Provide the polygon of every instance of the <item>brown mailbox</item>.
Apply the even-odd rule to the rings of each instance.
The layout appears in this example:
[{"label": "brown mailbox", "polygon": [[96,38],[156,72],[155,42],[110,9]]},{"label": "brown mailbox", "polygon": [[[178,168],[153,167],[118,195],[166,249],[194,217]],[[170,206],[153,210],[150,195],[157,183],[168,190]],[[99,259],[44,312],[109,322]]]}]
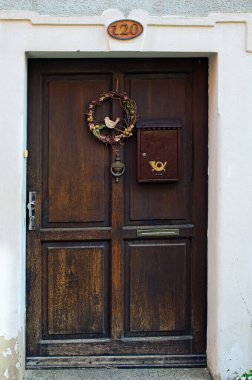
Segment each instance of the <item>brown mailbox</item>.
[{"label": "brown mailbox", "polygon": [[180,142],[181,122],[177,119],[166,119],[168,120],[144,121],[138,122],[137,127],[138,149],[138,182],[158,182],[179,181],[179,156]]}]

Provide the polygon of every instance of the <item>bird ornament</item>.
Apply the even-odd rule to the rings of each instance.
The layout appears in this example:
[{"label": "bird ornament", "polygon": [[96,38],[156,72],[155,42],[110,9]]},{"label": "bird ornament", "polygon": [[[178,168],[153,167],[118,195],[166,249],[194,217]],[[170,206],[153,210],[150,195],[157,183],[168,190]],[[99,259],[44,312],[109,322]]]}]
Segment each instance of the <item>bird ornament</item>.
[{"label": "bird ornament", "polygon": [[114,129],[117,125],[119,123],[120,119],[118,116],[115,121],[111,120],[109,117],[105,117],[105,119],[104,119],[106,127],[110,129]]}]

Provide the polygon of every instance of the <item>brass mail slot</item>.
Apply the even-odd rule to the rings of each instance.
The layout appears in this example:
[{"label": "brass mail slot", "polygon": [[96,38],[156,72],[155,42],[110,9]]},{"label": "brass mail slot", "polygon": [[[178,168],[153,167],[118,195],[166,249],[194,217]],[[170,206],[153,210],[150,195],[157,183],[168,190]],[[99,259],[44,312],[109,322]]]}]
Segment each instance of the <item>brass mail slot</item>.
[{"label": "brass mail slot", "polygon": [[144,229],[140,230],[137,230],[137,237],[178,237],[179,235],[179,229]]}]

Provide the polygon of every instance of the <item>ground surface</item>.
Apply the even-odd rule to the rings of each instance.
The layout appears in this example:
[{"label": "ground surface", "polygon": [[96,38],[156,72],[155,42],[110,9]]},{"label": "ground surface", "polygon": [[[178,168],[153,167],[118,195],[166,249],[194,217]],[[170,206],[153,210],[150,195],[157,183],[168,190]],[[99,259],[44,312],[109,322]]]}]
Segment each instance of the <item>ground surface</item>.
[{"label": "ground surface", "polygon": [[202,368],[192,369],[170,369],[161,368],[155,369],[151,369],[84,369],[62,370],[28,370],[25,375],[24,380],[81,380],[79,379],[88,380],[132,380],[136,379],[139,380],[154,380],[158,379],[167,380],[212,380],[207,370]]}]

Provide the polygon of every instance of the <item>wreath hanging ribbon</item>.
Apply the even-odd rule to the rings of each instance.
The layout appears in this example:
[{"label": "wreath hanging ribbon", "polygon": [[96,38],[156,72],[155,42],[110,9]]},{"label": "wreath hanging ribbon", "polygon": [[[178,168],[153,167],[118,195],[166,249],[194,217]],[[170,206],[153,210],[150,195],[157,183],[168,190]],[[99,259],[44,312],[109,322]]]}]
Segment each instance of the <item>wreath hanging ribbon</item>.
[{"label": "wreath hanging ribbon", "polygon": [[[96,99],[91,102],[88,107],[87,114],[86,112],[88,126],[93,135],[98,139],[104,143],[109,144],[117,144],[122,143],[124,139],[132,136],[135,126],[137,119],[137,109],[135,101],[129,98],[126,92],[119,93],[116,91],[103,92],[97,99]],[[124,117],[122,122],[118,116],[115,121],[111,120],[108,116],[105,117],[103,123],[96,121],[95,116],[95,110],[97,106],[101,106],[107,99],[114,99],[119,100],[119,102],[124,111]]]}]

